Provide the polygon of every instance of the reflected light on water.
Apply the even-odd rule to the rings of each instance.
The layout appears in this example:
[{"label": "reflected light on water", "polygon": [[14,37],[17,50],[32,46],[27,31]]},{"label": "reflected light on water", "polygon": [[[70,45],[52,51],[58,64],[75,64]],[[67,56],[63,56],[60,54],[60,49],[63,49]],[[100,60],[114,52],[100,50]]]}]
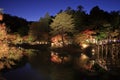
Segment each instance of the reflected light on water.
[{"label": "reflected light on water", "polygon": [[60,57],[59,58],[58,53],[51,51],[51,61],[55,63],[61,63],[62,61]]}]

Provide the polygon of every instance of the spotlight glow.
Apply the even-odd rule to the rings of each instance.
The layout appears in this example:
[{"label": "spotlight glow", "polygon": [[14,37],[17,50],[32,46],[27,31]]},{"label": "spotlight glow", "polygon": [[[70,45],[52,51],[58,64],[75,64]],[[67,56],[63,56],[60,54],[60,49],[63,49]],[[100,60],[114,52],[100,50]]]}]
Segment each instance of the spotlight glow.
[{"label": "spotlight glow", "polygon": [[82,44],[83,49],[84,48],[86,48],[90,45],[86,44]]}]

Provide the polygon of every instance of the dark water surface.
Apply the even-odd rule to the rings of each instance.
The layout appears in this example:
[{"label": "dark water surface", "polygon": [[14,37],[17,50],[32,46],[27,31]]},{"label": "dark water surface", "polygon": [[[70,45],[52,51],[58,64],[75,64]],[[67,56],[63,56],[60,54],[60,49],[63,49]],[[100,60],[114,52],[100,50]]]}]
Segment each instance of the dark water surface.
[{"label": "dark water surface", "polygon": [[[76,73],[73,69],[64,67],[55,67],[55,66],[51,68],[52,67],[47,66],[48,67],[50,68],[48,69],[46,69],[46,66],[44,67],[45,69],[42,69],[42,68],[38,70],[35,69],[31,67],[32,66],[28,63],[26,64],[24,64],[26,65],[22,67],[14,70],[12,70],[4,74],[3,75],[5,79],[6,80],[119,80],[120,78],[117,77],[119,76],[106,76],[103,74],[102,76],[102,74],[98,76],[86,76],[79,73]],[[4,80],[3,78],[2,80]],[[49,71],[50,70],[52,71]]]},{"label": "dark water surface", "polygon": [[115,76],[104,73],[100,73],[99,75],[93,74],[95,73],[84,74],[78,70],[74,69],[75,66],[70,64],[68,65],[55,64],[50,61],[50,52],[44,52],[40,51],[42,52],[37,52],[39,53],[35,55],[28,58],[28,60],[25,65],[22,66],[15,69],[13,69],[3,73],[0,78],[0,80],[120,80],[119,76]]},{"label": "dark water surface", "polygon": [[22,67],[14,70],[12,70],[4,74],[4,77],[8,80],[45,80],[43,79],[44,77],[43,76],[39,74],[33,69],[31,67],[29,63],[26,63],[28,64],[24,64],[26,65]]}]

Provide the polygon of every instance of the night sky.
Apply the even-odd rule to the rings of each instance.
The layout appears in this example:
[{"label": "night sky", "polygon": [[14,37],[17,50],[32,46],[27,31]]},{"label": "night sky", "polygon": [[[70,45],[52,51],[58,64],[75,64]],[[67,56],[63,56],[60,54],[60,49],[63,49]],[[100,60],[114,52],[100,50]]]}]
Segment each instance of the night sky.
[{"label": "night sky", "polygon": [[102,9],[109,12],[112,11],[116,11],[120,10],[120,0],[0,0],[0,8],[3,8],[4,9],[4,13],[11,14],[12,16],[16,16],[24,18],[29,21],[37,21],[41,18],[39,17],[43,17],[47,12],[51,15],[56,15],[61,9],[64,10],[69,6],[73,8],[74,9],[76,9],[78,5],[82,5],[83,6],[85,11],[86,11],[88,14],[90,10],[97,5],[101,8],[99,9]]}]

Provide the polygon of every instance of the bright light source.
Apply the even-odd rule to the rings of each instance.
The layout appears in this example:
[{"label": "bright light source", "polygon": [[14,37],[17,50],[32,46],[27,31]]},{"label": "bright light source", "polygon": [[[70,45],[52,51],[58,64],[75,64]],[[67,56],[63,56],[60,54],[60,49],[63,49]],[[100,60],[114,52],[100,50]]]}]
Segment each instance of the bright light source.
[{"label": "bright light source", "polygon": [[86,48],[90,45],[86,44],[82,44],[83,49],[84,48]]},{"label": "bright light source", "polygon": [[86,41],[89,42],[88,38]]},{"label": "bright light source", "polygon": [[92,55],[96,54],[95,53],[95,49],[92,49]]},{"label": "bright light source", "polygon": [[116,39],[114,39],[113,42],[116,42]]},{"label": "bright light source", "polygon": [[92,48],[92,52],[95,52],[94,48],[93,50]]},{"label": "bright light source", "polygon": [[85,54],[81,54],[81,59],[84,60],[88,58]]}]

